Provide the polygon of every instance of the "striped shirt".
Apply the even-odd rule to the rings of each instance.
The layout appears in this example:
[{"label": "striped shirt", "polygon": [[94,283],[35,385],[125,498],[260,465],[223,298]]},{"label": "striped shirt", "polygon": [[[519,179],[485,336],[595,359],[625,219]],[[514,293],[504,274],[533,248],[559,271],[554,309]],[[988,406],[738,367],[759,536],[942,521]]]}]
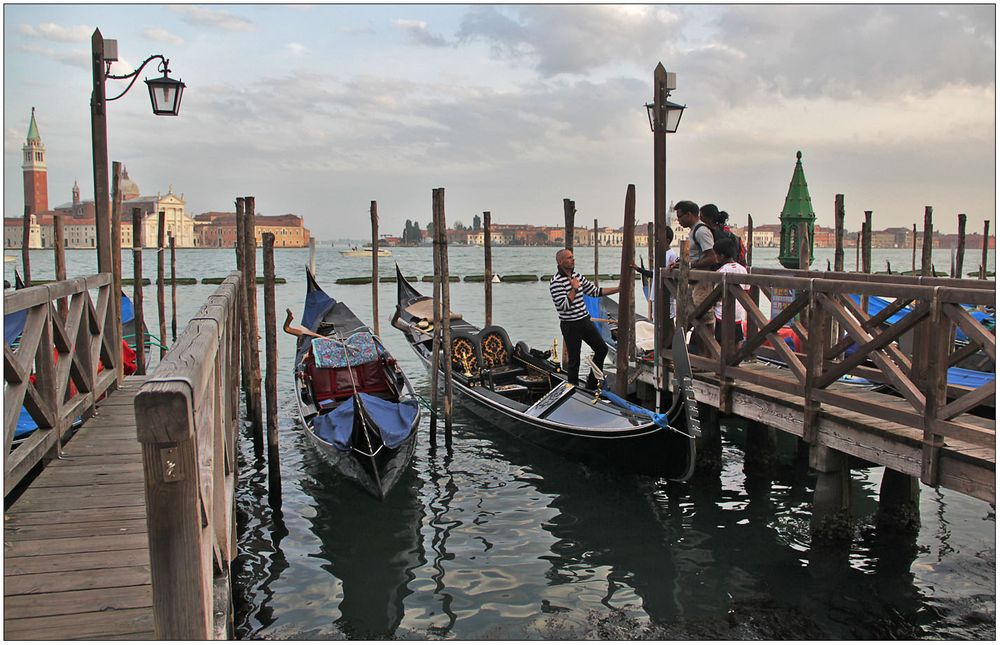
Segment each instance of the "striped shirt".
[{"label": "striped shirt", "polygon": [[570,278],[560,272],[552,277],[550,284],[550,293],[559,317],[561,321],[573,321],[585,319],[589,319],[589,314],[581,294],[593,296],[601,296],[601,289],[576,271],[571,275],[579,281],[580,287],[572,301],[568,301],[568,294],[571,289]]}]

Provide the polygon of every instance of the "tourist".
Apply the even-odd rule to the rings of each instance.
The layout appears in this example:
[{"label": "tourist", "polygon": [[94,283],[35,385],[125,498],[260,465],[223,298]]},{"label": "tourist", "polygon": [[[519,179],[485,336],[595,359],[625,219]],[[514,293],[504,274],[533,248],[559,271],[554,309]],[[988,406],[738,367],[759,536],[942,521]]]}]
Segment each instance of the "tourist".
[{"label": "tourist", "polygon": [[[722,262],[718,272],[746,275],[748,270],[737,261],[738,249],[735,239],[729,237],[724,237],[715,243],[713,249]],[[744,340],[747,315],[745,310],[737,299],[735,303],[735,339],[737,346]],[[723,307],[721,301],[715,305],[715,337],[717,341],[722,342],[722,327]],[[749,285],[743,285],[744,290],[749,290]]]},{"label": "tourist", "polygon": [[[599,369],[603,369],[603,362],[609,350],[591,319],[588,310],[580,293],[591,296],[610,295],[619,292],[617,287],[600,288],[575,271],[575,259],[570,249],[562,249],[556,254],[557,270],[550,283],[550,293],[560,320],[560,325],[568,358],[566,369],[569,383],[577,386],[579,382],[579,370],[581,359],[581,343],[585,342],[594,351],[593,363]],[[593,390],[598,386],[595,374],[591,371],[587,378],[586,387]]]},{"label": "tourist", "polygon": [[[684,227],[690,229],[689,238],[689,255],[692,269],[714,271],[720,265],[713,249],[715,241],[713,230],[699,219],[699,206],[693,202],[685,200],[677,203],[674,208],[678,222]],[[707,299],[714,287],[711,282],[697,281],[691,291],[691,309]],[[709,309],[699,318],[709,333],[713,333],[715,320],[713,312]],[[693,333],[689,345],[689,351],[696,354],[700,353],[696,333]],[[709,213],[713,208],[717,214],[717,208],[712,205],[706,205],[711,206]],[[694,324],[698,321],[691,320],[690,323]]]}]

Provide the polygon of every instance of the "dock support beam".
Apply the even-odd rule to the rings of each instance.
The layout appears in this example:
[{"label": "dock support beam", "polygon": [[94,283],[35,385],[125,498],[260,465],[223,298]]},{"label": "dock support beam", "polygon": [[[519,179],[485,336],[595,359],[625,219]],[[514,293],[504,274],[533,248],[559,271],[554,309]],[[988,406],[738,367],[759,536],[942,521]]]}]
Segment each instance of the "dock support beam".
[{"label": "dock support beam", "polygon": [[696,447],[697,453],[695,471],[699,474],[718,475],[722,469],[722,446],[720,420],[721,416],[717,408],[711,405],[699,402],[698,410],[702,435],[696,439]]},{"label": "dock support beam", "polygon": [[810,467],[817,471],[817,477],[813,503],[813,512],[811,520],[811,534],[814,543],[834,544],[849,542],[851,538],[851,483],[850,470],[846,455],[821,445],[815,445],[810,449]]},{"label": "dock support beam", "polygon": [[757,421],[748,421],[746,436],[746,445],[744,461],[744,473],[749,476],[756,475],[768,475],[772,474],[777,462],[777,430]]},{"label": "dock support beam", "polygon": [[920,486],[917,478],[886,468],[881,482],[876,525],[878,532],[899,533],[917,533],[920,527],[920,513],[919,508]]}]

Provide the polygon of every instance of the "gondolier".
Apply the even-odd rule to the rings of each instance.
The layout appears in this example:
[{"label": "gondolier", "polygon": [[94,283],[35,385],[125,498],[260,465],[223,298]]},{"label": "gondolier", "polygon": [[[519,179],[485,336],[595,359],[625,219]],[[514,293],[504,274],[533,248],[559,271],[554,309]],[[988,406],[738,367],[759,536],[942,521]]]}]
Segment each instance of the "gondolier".
[{"label": "gondolier", "polygon": [[[581,355],[581,343],[585,342],[594,352],[593,363],[601,370],[609,349],[591,319],[581,293],[592,296],[611,295],[618,293],[618,287],[600,288],[575,271],[575,260],[572,250],[562,249],[556,255],[558,270],[550,282],[550,293],[560,319],[560,325],[568,357],[567,369],[568,382],[578,386]],[[592,371],[588,375],[586,387],[592,389],[597,387],[596,378]]]}]

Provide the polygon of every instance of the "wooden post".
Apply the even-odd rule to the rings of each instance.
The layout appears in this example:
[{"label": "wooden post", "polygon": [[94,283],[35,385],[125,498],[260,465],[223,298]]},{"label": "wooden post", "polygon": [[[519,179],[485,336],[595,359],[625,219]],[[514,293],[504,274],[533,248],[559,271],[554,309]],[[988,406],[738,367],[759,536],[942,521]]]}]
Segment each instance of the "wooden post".
[{"label": "wooden post", "polygon": [[678,285],[676,298],[677,302],[676,309],[676,326],[684,330],[688,330],[690,310],[692,304],[690,290],[690,280],[689,276],[690,270],[690,240],[682,240],[679,245],[679,266]]},{"label": "wooden post", "polygon": [[372,200],[370,204],[370,213],[372,232],[372,309],[373,331],[376,337],[380,336],[380,331],[378,293],[379,280],[378,269],[378,255],[379,249],[378,228],[378,213],[377,202]]},{"label": "wooden post", "polygon": [[[624,211],[623,237],[619,289],[618,336],[617,340],[615,393],[624,398],[628,395],[630,349],[634,339],[634,279],[632,266],[634,262],[635,246],[634,228],[635,224],[635,185],[629,184],[626,191]],[[595,250],[597,224],[595,219]]]},{"label": "wooden post", "polygon": [[865,211],[865,218],[862,237],[863,244],[862,255],[862,271],[865,273],[872,273],[871,257],[872,237],[872,211]]},{"label": "wooden post", "polygon": [[170,253],[170,268],[171,290],[171,333],[172,343],[176,341],[177,333],[177,318],[176,309],[177,305],[176,280],[176,271],[175,238],[172,234],[169,239]]},{"label": "wooden post", "polygon": [[921,275],[927,276],[932,274],[932,270],[933,227],[932,218],[933,208],[925,205],[923,238],[921,262]]},{"label": "wooden post", "polygon": [[[66,263],[64,243],[64,230],[63,215],[58,213],[53,216],[53,228],[54,232],[53,239],[55,275],[55,279],[58,281],[66,280]],[[58,301],[58,312],[61,319],[65,322],[68,314],[68,302],[66,298],[60,298]]]},{"label": "wooden post", "polygon": [[157,305],[159,328],[160,360],[162,360],[166,352],[164,345],[166,334],[165,307],[165,260],[164,256],[165,250],[165,212],[161,210],[158,213],[157,226]]},{"label": "wooden post", "polygon": [[593,236],[594,258],[594,284],[599,287],[599,260],[598,253],[599,249],[598,232],[598,221],[596,217],[594,220]]},{"label": "wooden post", "polygon": [[[654,253],[655,243],[655,227],[654,222],[649,222],[646,227],[647,231],[647,267],[651,270],[655,270],[655,257]],[[647,300],[647,317],[653,321],[653,300]],[[653,296],[654,294],[656,276],[655,271],[649,285],[650,296]]]},{"label": "wooden post", "polygon": [[563,201],[564,207],[565,233],[564,247],[572,251],[574,247],[575,217],[576,210],[575,207],[575,202],[565,197]]},{"label": "wooden post", "polygon": [[247,408],[250,413],[255,446],[263,446],[264,427],[261,394],[260,339],[259,331],[256,280],[256,260],[257,250],[255,219],[255,198],[251,196],[244,196],[245,205],[244,248],[244,272],[247,278],[247,285],[249,324],[249,357],[250,397]]},{"label": "wooden post", "polygon": [[[665,100],[668,94],[669,77],[662,62],[658,62],[653,75],[653,101],[656,117],[653,129],[653,173],[654,199],[653,218],[655,235],[652,290],[654,294],[653,316],[654,330],[654,383],[657,391],[656,412],[666,411],[669,401],[667,378],[667,351],[672,341],[669,326],[669,299],[667,289],[661,284],[663,279],[662,273],[666,266],[667,241],[666,236],[667,218],[666,167],[666,128],[663,122],[666,112]],[[680,312],[680,302],[678,301],[678,315]]]},{"label": "wooden post", "polygon": [[[441,306],[441,264],[439,239],[436,230],[432,237],[433,263],[433,270],[434,278],[433,282],[432,331],[431,386],[431,403],[430,444],[433,448],[436,444],[436,434],[439,394],[439,388],[441,365],[441,329],[442,325]],[[432,222],[435,230],[437,226],[437,194],[435,189],[432,193]]]},{"label": "wooden post", "polygon": [[752,214],[748,213],[747,217],[747,221],[746,234],[745,232],[747,251],[746,264],[748,268],[752,266],[752,262],[754,245],[753,240],[754,224]]},{"label": "wooden post", "polygon": [[316,253],[315,238],[311,237],[309,241],[309,262],[310,272],[315,276],[315,259]]},{"label": "wooden post", "polygon": [[[240,367],[242,388],[249,412],[250,390],[250,369],[249,348],[250,344],[249,327],[249,309],[248,282],[246,273],[244,269],[245,262],[244,255],[245,237],[244,233],[245,223],[245,199],[239,196],[235,201],[236,216],[235,214],[236,232],[235,248],[236,252],[236,269],[241,273],[240,290],[241,294],[239,299],[241,344],[240,351],[241,356]],[[261,453],[262,448],[256,445],[258,457]]]},{"label": "wooden post", "polygon": [[452,355],[450,321],[450,292],[447,231],[445,205],[445,188],[438,188],[435,193],[437,209],[437,219],[435,223],[435,234],[439,236],[440,246],[441,316],[441,339],[443,347],[444,375],[444,383],[445,391],[443,405],[446,447],[451,445],[452,435],[453,389],[452,366]]},{"label": "wooden post", "polygon": [[916,276],[916,266],[917,244],[917,227],[916,223],[913,223],[912,228],[912,245],[911,268],[911,275]]},{"label": "wooden post", "polygon": [[95,29],[92,38],[92,54],[91,58],[92,74],[91,117],[92,135],[91,139],[93,166],[95,217],[95,232],[97,252],[97,268],[99,273],[110,272],[111,268],[110,217],[108,210],[109,202],[107,115],[106,109],[107,103],[105,89],[106,74],[105,41],[99,30]]},{"label": "wooden post", "polygon": [[31,218],[30,205],[26,204],[22,221],[22,262],[23,280],[26,287],[31,286],[30,251],[30,224]]},{"label": "wooden post", "polygon": [[979,276],[980,280],[985,280],[987,271],[988,261],[988,247],[990,223],[990,220],[984,220],[984,229],[982,245],[982,256]]},{"label": "wooden post", "polygon": [[844,194],[835,194],[835,243],[834,272],[844,272],[844,239],[845,205]]},{"label": "wooden post", "polygon": [[133,245],[133,303],[134,317],[136,365],[136,374],[141,375],[145,374],[145,348],[142,275],[142,255],[143,233],[142,212],[140,208],[134,207],[132,211]]},{"label": "wooden post", "polygon": [[966,231],[967,217],[965,213],[960,213],[958,216],[958,244],[956,254],[956,258],[955,277],[960,278],[964,277],[964,259],[966,244]]},{"label": "wooden post", "polygon": [[860,251],[862,244],[862,233],[856,233],[856,251],[855,272],[859,272],[859,263]]},{"label": "wooden post", "polygon": [[269,493],[280,492],[280,472],[277,395],[277,380],[278,358],[276,330],[274,246],[274,234],[266,231],[262,236],[263,246],[265,333],[266,370],[265,381],[265,395],[267,414],[268,473],[269,477]]},{"label": "wooden post", "polygon": [[486,327],[492,325],[492,282],[493,278],[492,257],[491,232],[491,211],[484,211],[483,215],[484,249],[484,302],[485,310],[484,323]]},{"label": "wooden post", "polygon": [[114,336],[117,340],[113,344],[119,385],[123,383],[124,376],[121,344],[122,340],[121,299],[122,269],[121,254],[122,236],[121,231],[122,221],[122,207],[123,197],[120,191],[120,184],[122,172],[122,164],[116,161],[112,163],[112,196],[111,229],[112,295],[111,304],[114,308]]},{"label": "wooden post", "polygon": [[952,279],[957,277],[956,272],[955,253],[955,249],[954,245],[950,245],[950,266],[949,275]]}]

